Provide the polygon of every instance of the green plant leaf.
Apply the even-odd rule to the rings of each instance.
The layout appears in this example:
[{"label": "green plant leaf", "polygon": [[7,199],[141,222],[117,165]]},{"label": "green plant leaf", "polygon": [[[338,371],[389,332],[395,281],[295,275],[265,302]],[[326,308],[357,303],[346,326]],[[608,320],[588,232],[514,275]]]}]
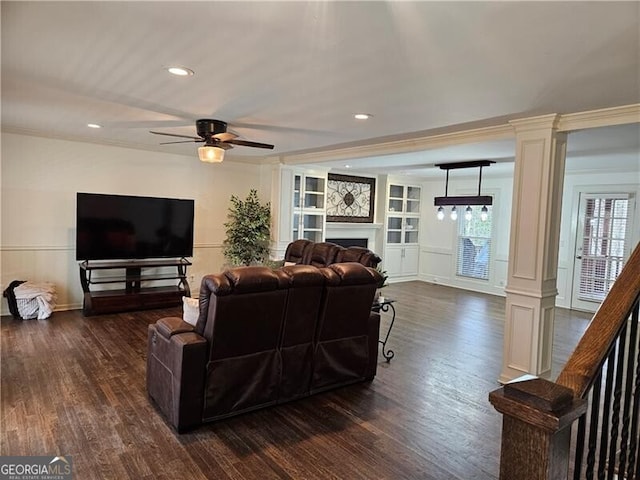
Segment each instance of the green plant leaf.
[{"label": "green plant leaf", "polygon": [[271,215],[269,203],[261,204],[258,198],[256,189],[252,189],[244,201],[232,194],[230,201],[231,205],[227,216],[228,220],[224,225],[226,229],[226,238],[223,245],[223,253],[228,261],[234,265],[249,265],[256,262],[263,263],[268,259],[269,249]]}]

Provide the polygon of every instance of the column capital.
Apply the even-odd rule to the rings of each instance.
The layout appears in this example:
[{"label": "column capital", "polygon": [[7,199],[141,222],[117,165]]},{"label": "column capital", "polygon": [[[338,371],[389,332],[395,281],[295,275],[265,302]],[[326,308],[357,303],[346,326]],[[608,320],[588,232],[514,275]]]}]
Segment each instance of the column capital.
[{"label": "column capital", "polygon": [[509,124],[514,128],[517,133],[521,132],[539,130],[548,130],[557,129],[560,118],[560,114],[550,114],[532,117],[510,120]]}]

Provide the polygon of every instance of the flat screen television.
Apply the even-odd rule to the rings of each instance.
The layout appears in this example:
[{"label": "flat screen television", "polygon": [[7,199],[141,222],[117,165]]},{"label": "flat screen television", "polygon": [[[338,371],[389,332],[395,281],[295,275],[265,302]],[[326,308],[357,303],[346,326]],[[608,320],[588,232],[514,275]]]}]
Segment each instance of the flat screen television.
[{"label": "flat screen television", "polygon": [[150,258],[191,257],[193,251],[194,200],[87,193],[77,193],[76,224],[76,260],[87,260],[143,259]]}]

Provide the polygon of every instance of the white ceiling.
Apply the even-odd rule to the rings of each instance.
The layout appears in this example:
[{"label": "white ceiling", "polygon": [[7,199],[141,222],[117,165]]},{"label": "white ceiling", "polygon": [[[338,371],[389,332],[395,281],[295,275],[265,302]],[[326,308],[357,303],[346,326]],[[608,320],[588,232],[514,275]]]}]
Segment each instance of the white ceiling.
[{"label": "white ceiling", "polygon": [[[2,2],[2,129],[8,131],[178,153],[196,159],[196,144],[158,145],[162,138],[148,133],[150,129],[189,135],[195,134],[194,121],[199,118],[224,119],[242,139],[275,144],[275,152],[238,146],[227,154],[227,161],[332,148],[340,145],[369,143],[380,137],[393,138],[475,122],[493,123],[545,113],[566,113],[640,103],[640,2],[212,2]],[[465,146],[356,161],[353,167],[427,174],[435,162],[492,158],[507,163],[513,160],[513,140]],[[627,161],[638,161],[640,129],[635,125],[571,134],[569,152],[592,160],[609,144]],[[175,64],[190,67],[196,74],[186,79],[169,75],[163,68]],[[357,111],[375,115],[365,122],[352,119]],[[99,131],[86,128],[89,122],[104,125]],[[332,166],[343,168],[344,160]]]}]

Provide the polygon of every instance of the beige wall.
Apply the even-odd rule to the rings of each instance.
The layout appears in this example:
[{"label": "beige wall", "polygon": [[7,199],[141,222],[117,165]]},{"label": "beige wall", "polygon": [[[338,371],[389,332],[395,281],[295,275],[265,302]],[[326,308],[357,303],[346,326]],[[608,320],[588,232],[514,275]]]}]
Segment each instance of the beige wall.
[{"label": "beige wall", "polygon": [[[195,199],[196,208],[193,266],[188,270],[193,295],[197,294],[201,277],[208,273],[220,271],[224,264],[222,245],[227,211],[231,194],[246,195],[251,188],[257,188],[263,201],[279,197],[278,185],[273,183],[273,165],[256,166],[227,161],[220,165],[203,164],[193,157],[3,133],[0,162],[1,195],[0,250],[0,280],[3,288],[12,280],[51,281],[57,285],[59,296],[58,309],[81,308],[82,298],[75,252],[75,195],[77,191]],[[495,195],[494,219],[496,230],[490,281],[486,282],[462,279],[455,276],[455,233],[451,221],[438,222],[431,197],[442,194],[442,179],[421,180],[408,177],[407,182],[422,184],[424,207],[422,217],[419,279],[501,295],[503,292],[508,258],[512,176],[496,177],[487,174],[483,181],[483,193]],[[633,161],[630,167],[604,173],[584,169],[567,173],[565,178],[558,278],[558,306],[569,306],[572,285],[573,251],[579,192],[591,192],[622,188],[640,195],[640,165]],[[451,194],[468,194],[476,191],[477,179],[471,177],[457,182]],[[634,245],[640,238],[640,205],[638,203],[631,241]],[[8,313],[5,300],[0,313]],[[377,187],[378,192],[384,192],[382,181]]]},{"label": "beige wall", "polygon": [[[221,250],[229,198],[232,194],[246,195],[250,188],[260,188],[260,169],[253,165],[239,164],[228,161],[220,165],[212,165],[199,162],[196,155],[186,156],[4,133],[1,148],[1,252],[0,275],[3,288],[13,279],[54,282],[57,286],[59,309],[81,308],[82,296],[75,253],[75,192],[106,193],[195,199],[195,229],[193,266],[189,270],[192,290],[197,293],[202,275],[220,270],[224,262]],[[2,301],[2,314],[8,313],[6,301]]]}]

